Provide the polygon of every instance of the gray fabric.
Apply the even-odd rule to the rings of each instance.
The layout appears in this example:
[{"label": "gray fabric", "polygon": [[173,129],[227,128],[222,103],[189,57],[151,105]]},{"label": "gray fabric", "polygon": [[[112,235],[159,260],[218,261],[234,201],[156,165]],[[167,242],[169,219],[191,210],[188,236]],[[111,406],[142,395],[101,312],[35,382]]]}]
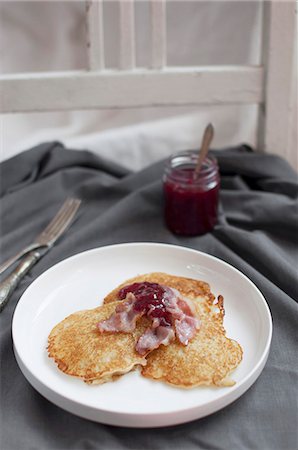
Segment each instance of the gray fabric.
[{"label": "gray fabric", "polygon": [[[1,164],[1,262],[31,240],[47,224],[67,195],[78,196],[83,200],[83,205],[74,223],[65,236],[27,275],[0,317],[1,355],[1,446],[1,450],[116,449],[184,449],[228,449],[293,450],[297,448],[297,377],[297,334],[298,318],[297,295],[297,265],[298,259],[297,236],[297,176],[284,161],[275,156],[255,154],[246,146],[214,153],[218,157],[222,180],[220,214],[219,222],[213,232],[200,237],[189,238],[173,236],[163,225],[161,179],[164,162],[160,162],[137,173],[132,173],[89,152],[66,150],[59,142],[40,145]],[[46,269],[64,258],[84,250],[104,245],[131,241],[153,241],[177,244],[207,252],[229,262],[247,275],[260,288],[267,300],[273,316],[274,329],[272,346],[267,365],[256,383],[239,399],[224,409],[208,417],[187,424],[160,429],[127,429],[102,425],[79,418],[60,409],[43,398],[29,384],[22,375],[13,356],[11,334],[11,319],[17,300],[30,283]]]}]

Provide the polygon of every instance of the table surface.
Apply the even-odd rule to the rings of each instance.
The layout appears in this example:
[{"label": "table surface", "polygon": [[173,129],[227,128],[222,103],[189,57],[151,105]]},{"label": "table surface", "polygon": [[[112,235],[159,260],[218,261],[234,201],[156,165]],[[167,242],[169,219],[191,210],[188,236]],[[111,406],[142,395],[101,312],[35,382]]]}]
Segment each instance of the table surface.
[{"label": "table surface", "polygon": [[[67,196],[78,196],[83,202],[76,220],[63,238],[33,268],[22,281],[0,317],[1,393],[1,424],[0,445],[2,450],[57,449],[210,449],[232,449],[293,450],[297,448],[297,421],[298,417],[297,394],[298,375],[297,342],[298,311],[297,302],[297,269],[298,257],[297,234],[298,190],[296,173],[280,157],[254,153],[246,146],[214,152],[220,166],[221,182],[219,220],[213,232],[197,237],[178,237],[169,232],[163,222],[162,176],[164,168],[164,160],[135,173],[86,151],[65,149],[62,144],[55,142],[40,145],[1,164],[0,208],[1,214],[1,261],[18,251],[24,245],[30,242],[49,221]],[[136,241],[161,242],[185,246],[212,254],[233,265],[249,277],[259,288],[268,302],[273,318],[273,339],[268,361],[259,379],[242,397],[221,411],[197,421],[173,427],[150,429],[128,429],[98,424],[75,416],[53,405],[36,392],[22,375],[13,355],[11,333],[11,319],[18,299],[31,282],[53,264],[81,251],[104,245]]]}]

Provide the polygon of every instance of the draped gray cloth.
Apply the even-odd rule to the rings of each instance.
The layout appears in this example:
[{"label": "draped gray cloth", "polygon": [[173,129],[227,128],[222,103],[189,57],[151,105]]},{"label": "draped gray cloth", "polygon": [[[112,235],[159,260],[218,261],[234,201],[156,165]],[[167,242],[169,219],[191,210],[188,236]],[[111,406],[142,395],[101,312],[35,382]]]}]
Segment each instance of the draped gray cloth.
[{"label": "draped gray cloth", "polygon": [[[246,146],[214,152],[218,159],[221,175],[220,214],[219,221],[213,232],[199,237],[179,237],[170,233],[163,223],[161,178],[164,167],[164,160],[139,172],[134,173],[89,152],[65,149],[61,144],[55,142],[40,145],[1,164],[0,210],[1,214],[1,261],[12,255],[36,236],[50,220],[67,196],[77,196],[84,201],[75,221],[67,233],[33,268],[22,281],[0,318],[1,392],[1,425],[0,446],[1,450],[120,449],[172,450],[177,449],[223,449],[295,450],[298,446],[297,431],[298,416],[297,393],[298,366],[297,343],[298,316],[297,295],[298,232],[297,205],[298,190],[296,173],[280,157],[254,153]],[[273,315],[273,339],[269,358],[264,370],[254,385],[239,399],[221,411],[197,421],[172,427],[149,429],[129,429],[98,424],[75,416],[53,405],[36,392],[23,376],[17,365],[12,351],[11,320],[18,299],[31,282],[53,264],[81,251],[105,245],[133,241],[154,241],[181,245],[212,254],[235,266],[252,280],[264,294]]]}]

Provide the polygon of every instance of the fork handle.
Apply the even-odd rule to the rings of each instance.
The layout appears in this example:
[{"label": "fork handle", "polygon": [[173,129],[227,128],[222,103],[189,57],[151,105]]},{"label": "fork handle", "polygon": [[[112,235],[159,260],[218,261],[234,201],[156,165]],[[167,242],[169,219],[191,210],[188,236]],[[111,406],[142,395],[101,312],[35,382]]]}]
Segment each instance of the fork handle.
[{"label": "fork handle", "polygon": [[0,284],[0,311],[1,313],[8,302],[13,292],[18,285],[21,280],[31,268],[40,258],[42,256],[40,252],[36,251],[32,251],[27,255],[25,256],[11,274],[6,277]]},{"label": "fork handle", "polygon": [[11,257],[5,261],[5,262],[0,265],[0,275],[23,256],[35,249],[42,247],[42,245],[37,243],[34,243],[29,245],[15,255],[16,256]]}]

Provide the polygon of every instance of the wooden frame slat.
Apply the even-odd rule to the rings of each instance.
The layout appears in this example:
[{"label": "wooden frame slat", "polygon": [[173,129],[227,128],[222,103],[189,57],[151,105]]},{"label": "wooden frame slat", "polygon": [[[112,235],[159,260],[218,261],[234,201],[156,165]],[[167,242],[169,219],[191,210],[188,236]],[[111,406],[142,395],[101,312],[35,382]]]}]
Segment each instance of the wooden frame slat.
[{"label": "wooden frame slat", "polygon": [[193,68],[168,68],[162,71],[158,70],[111,71],[97,72],[74,72],[36,73],[21,75],[0,76],[0,112],[24,112],[112,108],[124,108],[154,106],[169,106],[211,104],[217,105],[226,104],[259,104],[263,102],[263,68],[254,66],[212,66]]},{"label": "wooden frame slat", "polygon": [[88,60],[89,70],[100,70],[104,69],[105,65],[104,44],[103,12],[103,0],[86,0],[86,17],[87,25],[86,23],[87,33],[87,40]]},{"label": "wooden frame slat", "polygon": [[135,52],[136,54],[135,45],[135,23],[134,4],[134,0],[120,0],[119,4],[120,10],[120,48],[119,63],[120,69],[126,70],[135,68],[136,59]]},{"label": "wooden frame slat", "polygon": [[279,154],[286,154],[287,150],[291,123],[292,123],[293,108],[292,97],[293,77],[297,77],[297,71],[294,70],[294,51],[295,37],[297,40],[297,20],[295,10],[295,0],[282,2],[274,1],[264,2],[263,35],[264,99],[264,103],[260,109],[259,132],[259,141],[258,145],[259,149],[269,152]]},{"label": "wooden frame slat", "polygon": [[160,69],[166,66],[166,54],[167,50],[166,41],[166,0],[151,0],[150,7],[151,5],[151,59],[152,61],[151,66],[156,69]]}]

